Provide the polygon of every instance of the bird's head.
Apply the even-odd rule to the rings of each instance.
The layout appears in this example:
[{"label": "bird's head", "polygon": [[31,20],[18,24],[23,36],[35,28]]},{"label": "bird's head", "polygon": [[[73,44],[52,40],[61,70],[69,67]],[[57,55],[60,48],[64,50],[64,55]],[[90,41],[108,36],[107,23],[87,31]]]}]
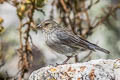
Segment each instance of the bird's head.
[{"label": "bird's head", "polygon": [[45,32],[49,32],[53,30],[58,24],[54,21],[49,19],[50,20],[46,20],[40,23],[37,27],[37,29],[42,31]]}]

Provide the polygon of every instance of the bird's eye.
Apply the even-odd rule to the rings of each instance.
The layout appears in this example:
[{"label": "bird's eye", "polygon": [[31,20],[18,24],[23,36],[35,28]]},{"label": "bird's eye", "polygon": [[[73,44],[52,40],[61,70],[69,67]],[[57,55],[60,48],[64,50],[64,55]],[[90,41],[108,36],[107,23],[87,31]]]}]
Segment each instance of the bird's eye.
[{"label": "bird's eye", "polygon": [[46,23],[45,26],[47,26],[51,23]]}]

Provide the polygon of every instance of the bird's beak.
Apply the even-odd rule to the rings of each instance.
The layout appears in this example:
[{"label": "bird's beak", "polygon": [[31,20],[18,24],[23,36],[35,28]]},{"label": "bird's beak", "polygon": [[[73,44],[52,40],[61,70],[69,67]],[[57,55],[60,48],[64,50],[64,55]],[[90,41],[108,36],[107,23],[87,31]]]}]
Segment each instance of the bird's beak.
[{"label": "bird's beak", "polygon": [[37,25],[32,27],[32,30],[37,34],[39,29],[41,29],[41,24],[39,24]]},{"label": "bird's beak", "polygon": [[36,26],[33,30],[37,35],[38,31],[38,30],[42,29],[42,26],[43,25],[40,24],[36,25]]},{"label": "bird's beak", "polygon": [[39,23],[37,26],[37,29],[41,29],[42,27],[41,23],[40,25]]}]

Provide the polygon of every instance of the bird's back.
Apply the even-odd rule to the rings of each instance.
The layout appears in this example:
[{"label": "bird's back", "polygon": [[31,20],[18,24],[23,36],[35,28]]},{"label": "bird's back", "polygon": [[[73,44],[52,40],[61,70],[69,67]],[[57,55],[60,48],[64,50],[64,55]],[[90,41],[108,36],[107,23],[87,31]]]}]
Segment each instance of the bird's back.
[{"label": "bird's back", "polygon": [[88,41],[84,39],[83,39],[77,35],[73,34],[72,31],[69,30],[58,25],[59,26],[55,26],[53,30],[51,32],[47,33],[47,35],[46,44],[52,49],[59,53],[66,55],[70,54],[71,55],[70,53],[72,53],[72,54],[77,52],[84,48],[85,49],[93,50],[93,51],[97,50],[107,53],[108,53],[110,52],[100,47],[95,44],[91,43]]}]

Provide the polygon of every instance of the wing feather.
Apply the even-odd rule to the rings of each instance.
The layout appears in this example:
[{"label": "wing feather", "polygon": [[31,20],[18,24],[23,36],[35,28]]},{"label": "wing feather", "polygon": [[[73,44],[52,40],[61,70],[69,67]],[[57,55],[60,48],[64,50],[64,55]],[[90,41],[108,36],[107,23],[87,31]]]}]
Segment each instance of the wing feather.
[{"label": "wing feather", "polygon": [[[86,49],[90,49],[87,41],[85,41],[78,36],[77,35],[73,35],[73,34],[69,32],[69,33],[65,31],[60,31],[55,34],[57,34],[57,38],[61,41],[62,44],[67,45],[73,47],[79,47],[80,48],[81,47]],[[92,49],[91,48],[91,50],[92,50]]]},{"label": "wing feather", "polygon": [[111,53],[109,51],[100,47],[95,44],[91,43],[88,41],[84,39],[83,39],[77,35],[75,35],[72,33],[68,31],[62,30],[61,30],[56,33],[57,35],[58,40],[59,39],[62,44],[67,45],[73,47],[79,47],[80,48],[81,47],[86,49],[93,50],[93,51],[98,50],[108,54],[109,53]]}]

